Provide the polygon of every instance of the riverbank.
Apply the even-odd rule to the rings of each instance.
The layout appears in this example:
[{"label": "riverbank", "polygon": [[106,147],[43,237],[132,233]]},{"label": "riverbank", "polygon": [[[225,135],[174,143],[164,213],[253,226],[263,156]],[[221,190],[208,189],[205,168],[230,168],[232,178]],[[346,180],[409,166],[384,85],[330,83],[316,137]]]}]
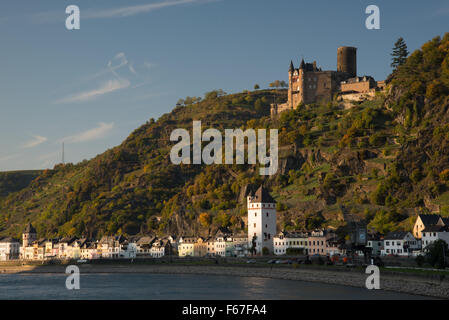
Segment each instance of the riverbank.
[{"label": "riverbank", "polygon": [[[348,286],[365,288],[365,282],[368,275],[361,269],[354,269],[330,267],[296,266],[298,267],[288,266],[244,265],[185,265],[163,264],[150,265],[140,264],[79,264],[81,274],[86,273],[140,273],[163,274],[198,274],[219,275],[245,277],[256,277],[314,282]],[[427,275],[382,270],[380,276],[381,289],[391,291],[403,293],[449,299],[449,280],[447,276],[437,275]],[[25,265],[23,266],[0,266],[0,273],[36,274],[41,273],[64,273],[67,265]]]}]

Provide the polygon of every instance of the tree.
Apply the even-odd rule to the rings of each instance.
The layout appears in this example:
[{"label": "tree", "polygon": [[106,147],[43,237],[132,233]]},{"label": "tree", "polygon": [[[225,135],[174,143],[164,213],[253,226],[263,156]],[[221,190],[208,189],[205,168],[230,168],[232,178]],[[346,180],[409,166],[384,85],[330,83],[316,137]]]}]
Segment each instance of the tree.
[{"label": "tree", "polygon": [[212,221],[210,214],[206,213],[201,213],[199,217],[200,224],[204,227],[209,227]]},{"label": "tree", "polygon": [[396,42],[394,46],[393,51],[391,55],[392,57],[392,61],[391,66],[394,70],[398,68],[400,66],[404,64],[409,53],[407,49],[407,45],[402,37],[400,37]]},{"label": "tree", "polygon": [[256,243],[257,237],[255,234],[252,239],[252,244],[250,249],[250,253],[254,255],[257,253],[256,248]]},{"label": "tree", "polygon": [[256,90],[260,89],[260,86],[257,84],[254,85],[254,90]]},{"label": "tree", "polygon": [[426,247],[427,254],[426,255],[428,262],[434,267],[441,269],[445,268],[446,262],[446,255],[447,257],[449,251],[448,249],[448,245],[445,241],[441,240],[437,240]]},{"label": "tree", "polygon": [[284,81],[276,80],[268,85],[270,86],[268,87],[275,88],[283,88],[288,87],[287,83]]},{"label": "tree", "polygon": [[216,89],[218,90],[214,90],[205,93],[205,98],[206,100],[211,99],[215,99],[222,96],[226,95],[226,92],[221,89]]}]

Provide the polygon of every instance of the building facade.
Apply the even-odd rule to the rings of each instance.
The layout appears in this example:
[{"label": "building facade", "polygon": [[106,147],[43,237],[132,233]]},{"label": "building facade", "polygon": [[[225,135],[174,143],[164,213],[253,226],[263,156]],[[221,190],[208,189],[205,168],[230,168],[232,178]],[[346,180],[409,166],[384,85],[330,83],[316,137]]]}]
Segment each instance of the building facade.
[{"label": "building facade", "polygon": [[288,101],[283,104],[271,104],[271,117],[275,116],[284,111],[288,110],[292,110],[302,104],[325,103],[332,101],[337,94],[345,98],[346,95],[349,100],[359,100],[359,97],[370,96],[374,96],[374,92],[381,89],[376,81],[371,76],[357,77],[357,48],[344,46],[337,49],[337,70],[325,71],[317,67],[316,60],[312,63],[307,63],[302,59],[297,69],[291,61],[288,73]]},{"label": "building facade", "polygon": [[268,252],[272,254],[273,252],[273,238],[276,234],[276,202],[262,185],[254,194],[250,193],[247,198],[248,222],[248,247],[251,248],[254,240],[255,246],[255,254],[262,254],[263,248],[267,248]]}]

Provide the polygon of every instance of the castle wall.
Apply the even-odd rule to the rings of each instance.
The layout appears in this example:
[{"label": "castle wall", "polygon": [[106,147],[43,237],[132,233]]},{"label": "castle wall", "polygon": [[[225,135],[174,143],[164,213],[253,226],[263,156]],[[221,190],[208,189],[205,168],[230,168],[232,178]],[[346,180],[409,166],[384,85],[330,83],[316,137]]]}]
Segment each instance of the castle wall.
[{"label": "castle wall", "polygon": [[362,82],[350,83],[342,83],[341,86],[341,91],[344,92],[350,92],[352,91],[360,93],[369,92],[372,88],[376,87],[372,81],[360,81]]}]

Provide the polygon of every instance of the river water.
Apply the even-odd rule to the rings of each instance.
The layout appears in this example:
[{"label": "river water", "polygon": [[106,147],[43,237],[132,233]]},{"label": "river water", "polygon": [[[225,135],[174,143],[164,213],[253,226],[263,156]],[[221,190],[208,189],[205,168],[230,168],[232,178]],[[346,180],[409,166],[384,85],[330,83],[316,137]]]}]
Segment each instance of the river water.
[{"label": "river water", "polygon": [[85,274],[80,276],[80,290],[68,290],[65,285],[66,279],[66,274],[0,274],[0,299],[85,299],[89,300],[96,299],[104,300],[117,299],[123,299],[180,300],[184,299],[191,300],[246,300],[251,299],[260,300],[337,299],[424,299],[424,297],[378,290],[373,290],[309,282],[273,279],[252,277],[239,277],[208,275],[156,274],[122,274],[113,273],[109,274]]}]

